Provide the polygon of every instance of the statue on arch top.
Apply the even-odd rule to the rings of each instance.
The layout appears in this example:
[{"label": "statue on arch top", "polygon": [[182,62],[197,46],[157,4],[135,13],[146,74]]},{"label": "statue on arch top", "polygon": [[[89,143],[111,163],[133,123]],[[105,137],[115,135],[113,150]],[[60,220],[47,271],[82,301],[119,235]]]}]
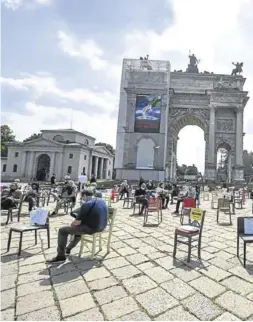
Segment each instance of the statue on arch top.
[{"label": "statue on arch top", "polygon": [[239,62],[236,63],[232,62],[232,63],[235,67],[232,71],[231,75],[232,75],[236,76],[238,72],[240,76],[241,71],[242,73],[243,62],[239,63]]},{"label": "statue on arch top", "polygon": [[186,71],[186,72],[191,73],[196,73],[200,72],[198,70],[198,65],[200,61],[201,60],[198,60],[196,56],[193,53],[192,56],[190,51],[189,54],[190,64],[189,62],[188,67]]}]

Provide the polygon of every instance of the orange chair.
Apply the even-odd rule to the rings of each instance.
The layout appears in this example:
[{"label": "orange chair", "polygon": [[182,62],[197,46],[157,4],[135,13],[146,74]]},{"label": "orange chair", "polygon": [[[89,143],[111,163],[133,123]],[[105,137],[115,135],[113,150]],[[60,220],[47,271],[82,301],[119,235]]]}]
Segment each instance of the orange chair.
[{"label": "orange chair", "polygon": [[158,223],[159,225],[162,221],[162,202],[161,198],[157,197],[152,197],[148,199],[148,206],[145,210],[144,215],[144,225],[147,223],[148,219],[149,213],[157,212],[158,216]]},{"label": "orange chair", "polygon": [[192,208],[196,208],[196,199],[191,197],[187,197],[183,199],[183,202],[182,207],[180,220],[181,224],[183,224],[184,218],[184,216],[189,216],[190,212],[191,207]]}]

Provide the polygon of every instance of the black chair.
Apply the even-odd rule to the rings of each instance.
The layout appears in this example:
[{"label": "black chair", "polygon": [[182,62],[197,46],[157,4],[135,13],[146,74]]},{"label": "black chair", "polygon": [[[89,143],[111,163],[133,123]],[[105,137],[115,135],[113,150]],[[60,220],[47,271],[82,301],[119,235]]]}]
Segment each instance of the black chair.
[{"label": "black chair", "polygon": [[[203,225],[206,211],[202,211],[202,216],[199,217],[199,219],[191,212],[188,225],[183,225],[175,229],[174,247],[173,254],[173,258],[176,258],[177,244],[184,244],[188,246],[188,255],[187,262],[190,262],[191,253],[191,249],[194,247],[198,247],[198,257],[200,260],[201,256],[201,239],[202,237]],[[184,239],[178,239],[178,236],[180,236]],[[192,244],[196,242],[197,242],[197,246]],[[193,238],[193,237],[197,237],[198,238]]]},{"label": "black chair", "polygon": [[244,268],[246,265],[246,245],[249,243],[253,243],[253,234],[245,234],[245,227],[244,222],[245,224],[245,219],[250,219],[250,222],[253,227],[253,216],[249,217],[249,216],[246,217],[238,217],[237,220],[237,256],[239,259],[239,250],[240,238],[243,242],[243,264]]},{"label": "black chair", "polygon": [[37,245],[37,231],[40,230],[47,230],[47,236],[48,244],[48,248],[50,248],[50,233],[49,218],[47,218],[47,222],[46,224],[42,226],[38,225],[24,225],[15,227],[11,227],[9,233],[7,248],[7,252],[9,252],[10,246],[11,244],[12,232],[15,232],[20,234],[19,246],[18,255],[19,256],[21,255],[22,245],[23,233],[25,232],[34,231],[35,233],[35,245]]}]

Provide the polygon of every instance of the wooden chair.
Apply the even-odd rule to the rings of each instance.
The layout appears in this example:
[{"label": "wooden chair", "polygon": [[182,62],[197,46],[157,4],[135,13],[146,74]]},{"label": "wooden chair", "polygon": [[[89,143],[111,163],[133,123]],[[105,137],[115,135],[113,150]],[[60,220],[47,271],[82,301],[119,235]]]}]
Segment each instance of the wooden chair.
[{"label": "wooden chair", "polygon": [[182,206],[181,214],[180,219],[180,223],[183,224],[184,218],[184,216],[189,216],[191,208],[196,208],[196,202],[195,198],[187,197],[183,199]]},{"label": "wooden chair", "polygon": [[219,197],[217,192],[212,192],[211,207],[211,209],[217,209],[216,207],[216,203],[218,207],[218,197]]},{"label": "wooden chair", "polygon": [[[245,268],[246,264],[246,245],[249,243],[253,243],[253,216],[249,217],[238,217],[237,220],[237,256],[239,259],[239,250],[240,238],[243,242],[243,265]],[[248,234],[245,233],[245,220],[248,220],[248,224],[251,228],[252,233]]]},{"label": "wooden chair", "polygon": [[[189,222],[188,225],[183,225],[175,229],[175,231],[173,257],[174,259],[176,256],[177,246],[178,242],[180,244],[184,244],[188,246],[188,255],[187,262],[190,262],[191,253],[191,249],[194,247],[198,247],[198,257],[200,260],[201,256],[201,240],[202,236],[203,226],[205,215],[205,211],[202,210],[198,208],[196,209],[192,208],[191,211],[189,218]],[[196,242],[197,242],[197,246],[192,244]],[[183,239],[179,239],[180,235]]]},{"label": "wooden chair", "polygon": [[230,207],[231,205],[230,200],[224,198],[220,198],[218,199],[217,216],[217,223],[219,223],[219,217],[220,211],[226,213],[228,213],[230,220],[230,225],[232,225],[231,211],[231,207]]},{"label": "wooden chair", "polygon": [[145,209],[144,214],[144,221],[143,225],[146,225],[147,223],[149,214],[152,213],[156,212],[158,217],[158,223],[159,225],[162,221],[162,202],[161,198],[157,197],[152,197],[148,199],[148,207]]},{"label": "wooden chair", "polygon": [[140,214],[142,204],[139,200],[138,202],[134,196],[133,205],[133,215],[137,214],[135,213],[136,207],[137,205],[138,207],[138,211]]},{"label": "wooden chair", "polygon": [[22,245],[23,234],[26,232],[34,231],[35,233],[35,245],[37,245],[37,231],[40,230],[46,230],[47,232],[48,248],[50,248],[50,233],[49,218],[47,218],[47,222],[46,224],[42,226],[36,225],[19,225],[16,227],[11,227],[9,233],[8,241],[7,246],[7,252],[9,252],[10,246],[11,245],[12,233],[15,232],[20,234],[19,245],[18,256],[20,256],[21,255]]},{"label": "wooden chair", "polygon": [[[111,208],[110,210],[109,208],[107,227],[101,232],[96,233],[92,235],[82,234],[81,237],[81,242],[79,254],[79,258],[82,255],[85,243],[91,243],[92,245],[92,253],[91,258],[93,261],[96,251],[97,237],[99,240],[99,251],[103,250],[102,249],[102,235],[107,234],[108,234],[107,243],[107,253],[111,252],[110,251],[110,248],[112,235],[117,209],[113,208]],[[93,239],[86,238],[89,236],[93,237],[91,238]]]}]

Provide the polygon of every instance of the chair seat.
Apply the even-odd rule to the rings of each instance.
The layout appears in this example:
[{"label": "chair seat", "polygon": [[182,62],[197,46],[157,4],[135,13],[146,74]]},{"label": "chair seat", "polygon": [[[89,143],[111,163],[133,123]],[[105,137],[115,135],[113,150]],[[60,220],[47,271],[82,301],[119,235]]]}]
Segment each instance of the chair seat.
[{"label": "chair seat", "polygon": [[21,232],[30,231],[42,229],[47,229],[48,226],[47,225],[41,226],[25,225],[21,225],[17,226],[14,226],[9,229],[15,232]]},{"label": "chair seat", "polygon": [[183,225],[181,226],[177,228],[176,227],[176,231],[188,234],[195,234],[199,232],[199,228],[197,227],[196,227],[189,225]]},{"label": "chair seat", "polygon": [[244,235],[238,235],[246,242],[253,243],[253,235],[246,235],[242,234]]}]

